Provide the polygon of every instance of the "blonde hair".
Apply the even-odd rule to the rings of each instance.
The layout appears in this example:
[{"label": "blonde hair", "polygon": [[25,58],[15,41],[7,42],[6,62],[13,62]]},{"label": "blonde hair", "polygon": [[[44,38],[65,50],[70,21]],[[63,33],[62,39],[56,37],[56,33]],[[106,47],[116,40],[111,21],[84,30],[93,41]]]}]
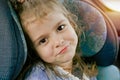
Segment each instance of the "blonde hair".
[{"label": "blonde hair", "polygon": [[[63,13],[64,16],[68,19],[75,30],[78,36],[80,36],[82,32],[81,28],[76,25],[76,20],[77,20],[76,16],[72,14],[67,10],[66,9],[58,0],[26,0],[22,3],[16,2],[13,1],[12,3],[16,11],[19,15],[19,16],[24,15],[26,16],[24,17],[30,17],[30,15],[31,15],[39,19],[40,17],[40,19],[47,15],[48,14],[53,11],[57,11],[58,12]],[[84,72],[90,76],[94,75],[94,73],[96,73],[95,65],[93,65],[92,69],[89,69],[89,68],[80,57],[81,56],[76,54],[73,60],[74,64],[73,62],[73,70],[74,72],[75,68],[79,68],[82,73]],[[24,19],[21,19],[21,22],[24,22]],[[54,68],[51,68],[51,65],[50,68],[54,70]],[[47,64],[46,66],[48,66]]]}]

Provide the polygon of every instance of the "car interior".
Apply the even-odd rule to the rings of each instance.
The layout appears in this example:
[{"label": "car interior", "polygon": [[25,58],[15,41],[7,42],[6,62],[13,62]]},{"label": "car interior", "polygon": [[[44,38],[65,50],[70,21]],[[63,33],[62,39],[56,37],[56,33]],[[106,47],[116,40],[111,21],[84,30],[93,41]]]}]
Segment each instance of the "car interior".
[{"label": "car interior", "polygon": [[[110,13],[108,13],[104,7],[104,10],[103,10],[104,5],[99,5],[103,3],[100,3],[99,0],[59,0],[63,3],[67,4],[66,8],[67,8],[74,14],[78,16],[78,20],[77,24],[82,23],[84,24],[82,25],[80,25],[84,30],[84,34],[81,36],[79,36],[83,39],[81,43],[80,42],[80,47],[82,55],[82,57],[84,57],[86,61],[94,60],[96,62],[98,69],[98,71],[97,80],[120,80],[120,57],[119,59],[120,53],[120,30],[118,26],[120,26],[120,24],[114,23],[117,21],[113,21],[115,17],[110,17]],[[27,57],[27,49],[26,42],[21,26],[20,22],[16,15],[13,16],[13,14],[16,14],[11,5],[9,1],[10,0],[0,0],[0,80],[15,80],[15,79],[19,74],[22,69]],[[87,27],[85,26],[86,24],[87,26]]]}]

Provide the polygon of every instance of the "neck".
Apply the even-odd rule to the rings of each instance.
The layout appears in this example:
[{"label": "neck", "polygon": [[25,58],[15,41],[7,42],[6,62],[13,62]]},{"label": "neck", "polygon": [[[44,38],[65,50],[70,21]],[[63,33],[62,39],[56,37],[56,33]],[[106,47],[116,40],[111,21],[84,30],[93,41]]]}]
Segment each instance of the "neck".
[{"label": "neck", "polygon": [[72,72],[72,61],[68,61],[70,62],[64,63],[61,65],[59,66],[61,67],[66,71],[70,73]]}]

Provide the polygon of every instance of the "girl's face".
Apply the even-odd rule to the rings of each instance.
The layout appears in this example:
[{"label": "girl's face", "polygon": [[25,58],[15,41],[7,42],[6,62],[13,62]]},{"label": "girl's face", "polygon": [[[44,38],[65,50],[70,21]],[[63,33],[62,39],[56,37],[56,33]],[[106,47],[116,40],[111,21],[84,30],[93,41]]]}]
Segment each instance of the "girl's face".
[{"label": "girl's face", "polygon": [[78,38],[77,35],[72,26],[68,20],[62,13],[58,12],[52,12],[50,13],[46,16],[41,19],[37,19],[34,17],[26,18],[24,23],[23,23],[25,31],[26,31],[32,41],[37,52],[41,59],[43,59],[45,62],[50,63],[57,65],[61,65],[68,62],[71,62],[75,54],[76,48],[78,42]]}]

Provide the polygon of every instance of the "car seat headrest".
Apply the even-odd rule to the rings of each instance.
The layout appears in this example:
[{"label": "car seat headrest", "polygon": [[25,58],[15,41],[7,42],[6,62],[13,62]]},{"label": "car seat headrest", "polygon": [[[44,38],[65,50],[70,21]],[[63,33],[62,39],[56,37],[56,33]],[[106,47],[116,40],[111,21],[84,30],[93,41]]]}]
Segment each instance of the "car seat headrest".
[{"label": "car seat headrest", "polygon": [[11,15],[11,12],[7,2],[7,0],[0,0],[0,39],[1,37],[0,42],[0,80],[14,80],[21,70],[24,63],[26,59],[27,53],[25,40],[23,35],[22,31],[16,22]]},{"label": "car seat headrest", "polygon": [[81,18],[82,20],[87,26],[85,26],[83,25],[84,30],[84,34],[81,36],[82,40],[80,44],[80,49],[82,53],[82,56],[96,61],[97,65],[102,66],[106,66],[114,63],[115,60],[117,55],[118,47],[118,39],[116,31],[112,25],[108,19],[107,20],[105,16],[103,16],[103,15],[98,9],[93,6],[82,0],[64,0],[65,4],[67,4],[67,8],[74,14],[78,16],[78,26],[80,22],[81,24]]}]

